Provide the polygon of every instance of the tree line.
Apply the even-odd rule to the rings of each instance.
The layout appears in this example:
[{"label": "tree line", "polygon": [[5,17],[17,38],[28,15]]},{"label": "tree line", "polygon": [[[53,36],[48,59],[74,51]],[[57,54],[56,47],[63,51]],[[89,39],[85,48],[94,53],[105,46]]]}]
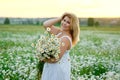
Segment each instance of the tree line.
[{"label": "tree line", "polygon": [[[95,23],[94,18],[88,18],[87,25],[90,26],[99,26],[99,22],[98,21],[96,22]],[[5,24],[10,24],[10,19],[9,18],[5,18],[4,23]],[[26,22],[22,22],[22,24],[33,24],[33,22],[29,20]],[[42,25],[42,22],[37,21],[36,24],[37,25]],[[61,23],[58,23],[54,25],[58,26],[61,25],[59,24]]]},{"label": "tree line", "polygon": [[[38,20],[33,22],[33,21],[29,19],[25,21],[18,21],[17,25],[18,24],[31,24],[42,25],[43,22],[41,22]],[[4,24],[7,24],[5,25],[10,24],[12,23],[10,19],[9,18],[5,18],[4,21],[3,25]],[[34,24],[34,22],[35,22],[35,23]]]},{"label": "tree line", "polygon": [[[120,19],[97,19],[96,21],[96,18],[86,18],[85,20],[84,19],[80,19],[80,20],[80,25],[83,26],[83,25],[86,26],[92,26],[90,27],[95,26],[97,26],[95,27],[100,26],[106,26],[104,25],[113,26],[120,26]],[[35,19],[37,18],[33,19],[22,19],[18,20],[20,19],[14,20],[9,19],[11,18],[5,18],[3,22],[3,24],[30,24],[41,25],[42,26],[45,19],[46,21],[46,18],[42,19]],[[58,26],[60,25],[60,22],[54,25]],[[83,20],[85,21],[81,21],[81,20]],[[14,23],[14,21],[15,21],[15,22]]]}]

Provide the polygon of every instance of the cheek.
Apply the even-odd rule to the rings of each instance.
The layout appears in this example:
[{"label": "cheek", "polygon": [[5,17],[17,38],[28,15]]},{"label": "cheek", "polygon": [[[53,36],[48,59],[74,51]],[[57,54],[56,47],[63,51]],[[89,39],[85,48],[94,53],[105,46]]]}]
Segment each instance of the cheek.
[{"label": "cheek", "polygon": [[70,28],[70,24],[67,24],[67,27]]}]

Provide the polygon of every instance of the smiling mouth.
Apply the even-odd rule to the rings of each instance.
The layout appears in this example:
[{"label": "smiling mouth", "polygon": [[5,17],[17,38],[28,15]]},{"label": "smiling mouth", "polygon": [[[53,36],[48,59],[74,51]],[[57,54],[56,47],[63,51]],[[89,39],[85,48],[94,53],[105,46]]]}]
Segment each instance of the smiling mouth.
[{"label": "smiling mouth", "polygon": [[63,26],[63,28],[68,28],[65,26]]}]

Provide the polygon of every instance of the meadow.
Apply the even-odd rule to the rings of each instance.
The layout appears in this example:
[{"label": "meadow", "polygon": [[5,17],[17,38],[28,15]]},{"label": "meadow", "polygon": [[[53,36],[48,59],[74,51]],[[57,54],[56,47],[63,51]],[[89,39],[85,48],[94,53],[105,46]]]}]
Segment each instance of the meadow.
[{"label": "meadow", "polygon": [[[120,80],[120,27],[81,27],[80,38],[80,40],[76,46],[72,48],[72,50],[70,51],[72,70],[71,68],[72,73],[71,76],[71,80]],[[42,26],[32,25],[0,25],[0,80],[37,80],[38,78],[38,74],[37,76],[38,70],[38,60],[35,55],[35,51],[32,49],[31,45],[38,37],[40,35],[44,32],[44,28]]]}]

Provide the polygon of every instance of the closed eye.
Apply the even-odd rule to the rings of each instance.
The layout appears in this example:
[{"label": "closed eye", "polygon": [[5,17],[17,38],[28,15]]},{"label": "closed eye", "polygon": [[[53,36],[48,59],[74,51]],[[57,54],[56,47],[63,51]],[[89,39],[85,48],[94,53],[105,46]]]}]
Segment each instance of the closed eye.
[{"label": "closed eye", "polygon": [[68,24],[71,24],[69,23],[71,22],[67,21]]},{"label": "closed eye", "polygon": [[67,20],[64,19],[63,21],[65,22]]},{"label": "closed eye", "polygon": [[70,23],[70,22],[65,20],[65,18],[63,21],[68,23],[69,25]]}]

